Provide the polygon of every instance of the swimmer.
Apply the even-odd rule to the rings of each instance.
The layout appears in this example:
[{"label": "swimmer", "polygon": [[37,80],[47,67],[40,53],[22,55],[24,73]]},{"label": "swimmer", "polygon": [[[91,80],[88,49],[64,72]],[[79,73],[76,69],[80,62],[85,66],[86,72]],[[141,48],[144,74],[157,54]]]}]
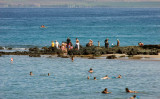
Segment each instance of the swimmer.
[{"label": "swimmer", "polygon": [[127,93],[139,93],[136,91],[132,91],[127,88],[125,89]]},{"label": "swimmer", "polygon": [[94,79],[95,80],[97,80],[95,76]]},{"label": "swimmer", "polygon": [[121,74],[120,76],[119,74],[117,78],[122,78]]},{"label": "swimmer", "polygon": [[90,79],[89,75],[87,78],[88,79]]},{"label": "swimmer", "polygon": [[107,74],[105,77],[101,78],[102,79],[110,79]]},{"label": "swimmer", "polygon": [[132,95],[134,96],[129,98],[130,99],[135,99],[136,97],[136,95]]},{"label": "swimmer", "polygon": [[50,73],[48,73],[48,76],[50,76]]},{"label": "swimmer", "polygon": [[13,58],[11,58],[11,61],[13,61]]},{"label": "swimmer", "polygon": [[105,88],[104,91],[101,92],[105,94],[111,93],[110,91],[109,93],[107,88]]},{"label": "swimmer", "polygon": [[74,61],[74,57],[72,55],[71,57],[72,63]]},{"label": "swimmer", "polygon": [[33,74],[34,73],[30,72],[30,76],[33,76]]},{"label": "swimmer", "polygon": [[93,73],[93,69],[91,67],[90,70],[87,72]]},{"label": "swimmer", "polygon": [[45,26],[43,25],[41,25],[41,28],[45,28]]}]

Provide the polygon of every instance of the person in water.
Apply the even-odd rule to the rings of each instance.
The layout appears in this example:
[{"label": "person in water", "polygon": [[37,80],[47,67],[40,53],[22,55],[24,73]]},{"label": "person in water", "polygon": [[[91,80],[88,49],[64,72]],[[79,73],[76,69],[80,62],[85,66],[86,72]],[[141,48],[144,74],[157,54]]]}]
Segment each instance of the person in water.
[{"label": "person in water", "polygon": [[139,93],[136,91],[132,91],[127,88],[125,89],[127,93]]},{"label": "person in water", "polygon": [[95,80],[97,80],[95,76],[94,79]]},{"label": "person in water", "polygon": [[74,60],[74,56],[72,54],[71,59],[73,63]]},{"label": "person in water", "polygon": [[87,72],[93,73],[93,69],[91,67],[90,70]]},{"label": "person in water", "polygon": [[119,74],[117,78],[122,78],[121,74],[120,76]]},{"label": "person in water", "polygon": [[30,76],[33,76],[33,74],[34,73],[30,72]]},{"label": "person in water", "polygon": [[104,91],[101,92],[104,94],[112,93],[110,91],[109,93],[107,88],[105,88]]},{"label": "person in water", "polygon": [[129,98],[130,99],[136,99],[136,95],[132,95],[134,96]]},{"label": "person in water", "polygon": [[41,28],[45,28],[45,26],[43,25],[41,25]]},{"label": "person in water", "polygon": [[88,79],[90,79],[89,75],[87,78]]},{"label": "person in water", "polygon": [[48,76],[50,76],[50,73],[48,73]]},{"label": "person in water", "polygon": [[101,78],[102,79],[110,79],[107,74],[105,77]]}]

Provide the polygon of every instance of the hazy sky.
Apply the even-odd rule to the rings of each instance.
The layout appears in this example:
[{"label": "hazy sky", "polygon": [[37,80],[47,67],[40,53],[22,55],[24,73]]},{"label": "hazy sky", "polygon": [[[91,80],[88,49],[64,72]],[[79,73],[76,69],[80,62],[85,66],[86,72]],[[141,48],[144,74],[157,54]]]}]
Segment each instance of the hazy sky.
[{"label": "hazy sky", "polygon": [[[55,5],[59,6],[57,5],[66,5],[73,6],[71,5],[86,6],[94,7],[97,6],[142,6],[140,5],[144,6],[155,7],[153,6],[158,7],[160,7],[160,0],[0,0],[0,7],[13,7],[11,6],[16,7],[41,7],[43,5],[48,6]],[[148,2],[152,2],[153,3],[148,3]],[[157,3],[158,1],[158,5]]]}]

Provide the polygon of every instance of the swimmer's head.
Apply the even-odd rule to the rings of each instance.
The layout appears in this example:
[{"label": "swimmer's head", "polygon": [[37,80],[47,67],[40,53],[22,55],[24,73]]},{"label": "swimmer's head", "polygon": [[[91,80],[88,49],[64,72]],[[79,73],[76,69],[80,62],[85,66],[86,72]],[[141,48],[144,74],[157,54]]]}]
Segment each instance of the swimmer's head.
[{"label": "swimmer's head", "polygon": [[48,76],[50,76],[50,73],[48,73]]},{"label": "swimmer's head", "polygon": [[87,78],[88,79],[90,79],[89,75]]},{"label": "swimmer's head", "polygon": [[30,74],[31,75],[33,75],[31,71]]},{"label": "swimmer's head", "polygon": [[107,91],[109,89],[105,88],[104,91]]},{"label": "swimmer's head", "polygon": [[124,89],[127,91],[125,92],[129,92],[129,89],[128,88]]},{"label": "swimmer's head", "polygon": [[137,95],[133,95],[134,99],[136,96]]},{"label": "swimmer's head", "polygon": [[94,80],[96,80],[96,77],[94,77]]},{"label": "swimmer's head", "polygon": [[91,67],[90,70],[93,70]]}]

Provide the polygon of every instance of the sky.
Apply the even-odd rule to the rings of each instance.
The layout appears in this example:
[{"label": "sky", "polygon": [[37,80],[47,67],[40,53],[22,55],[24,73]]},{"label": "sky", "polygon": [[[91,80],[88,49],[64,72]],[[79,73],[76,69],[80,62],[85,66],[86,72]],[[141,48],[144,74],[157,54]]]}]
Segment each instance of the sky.
[{"label": "sky", "polygon": [[0,7],[4,8],[7,7],[5,8],[12,7],[160,7],[160,0],[0,0]]}]

